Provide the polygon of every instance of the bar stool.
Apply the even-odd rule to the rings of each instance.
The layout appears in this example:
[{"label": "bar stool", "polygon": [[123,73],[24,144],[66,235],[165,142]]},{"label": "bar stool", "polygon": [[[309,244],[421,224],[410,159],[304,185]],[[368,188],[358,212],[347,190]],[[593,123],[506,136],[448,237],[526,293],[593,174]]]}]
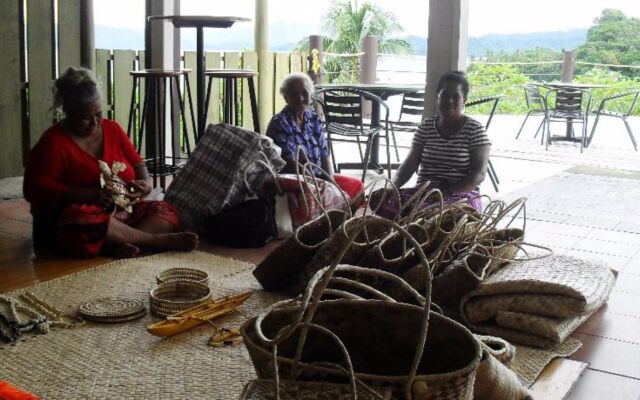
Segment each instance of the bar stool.
[{"label": "bar stool", "polygon": [[254,80],[258,73],[252,70],[240,69],[207,69],[204,74],[208,79],[206,100],[205,105],[205,110],[208,110],[210,99],[213,79],[218,78],[223,80],[224,84],[223,99],[224,117],[223,121],[232,125],[237,125],[239,121],[239,108],[237,103],[239,99],[238,95],[237,84],[238,79],[247,79],[252,112],[254,131],[259,133],[259,122]]},{"label": "bar stool", "polygon": [[[189,124],[185,114],[184,100],[180,87],[180,77],[184,77],[186,97],[189,101],[191,122],[191,128],[196,132],[195,118],[193,112],[193,104],[188,74],[192,70],[186,69],[171,70],[157,69],[147,69],[129,72],[133,79],[133,84],[127,133],[131,139],[133,134],[136,100],[136,93],[140,91],[141,79],[145,84],[145,95],[139,122],[137,142],[137,152],[141,153],[148,108],[152,105],[156,112],[154,113],[152,139],[146,149],[144,161],[153,180],[154,188],[160,180],[160,188],[165,189],[165,177],[175,175],[181,168],[186,160],[191,154],[191,145],[189,141]],[[171,154],[167,155],[166,142],[166,132],[167,88],[169,92],[171,131]],[[177,103],[182,124],[175,120],[175,107]],[[182,157],[182,152],[186,153],[187,157]],[[182,135],[180,135],[180,127],[182,127]]]}]

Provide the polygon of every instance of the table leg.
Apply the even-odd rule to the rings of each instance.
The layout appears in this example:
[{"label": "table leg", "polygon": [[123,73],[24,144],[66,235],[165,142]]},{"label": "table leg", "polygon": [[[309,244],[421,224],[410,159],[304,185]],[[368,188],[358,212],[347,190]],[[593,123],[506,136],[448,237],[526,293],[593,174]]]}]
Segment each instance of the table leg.
[{"label": "table leg", "polygon": [[[371,153],[369,157],[369,166],[376,169],[380,169],[379,158],[379,135],[377,135],[373,138],[370,151]],[[371,123],[371,127],[380,127],[380,104],[372,103]]]},{"label": "table leg", "polygon": [[205,94],[205,72],[203,28],[202,26],[198,26],[196,30],[197,32],[197,49],[196,64],[197,68],[196,72],[197,84],[197,103],[198,137],[201,137],[204,133],[206,121]]},{"label": "table leg", "polygon": [[566,138],[570,140],[573,138],[573,125],[571,120],[568,120],[566,126]]},{"label": "table leg", "polygon": [[260,133],[259,121],[257,105],[255,89],[254,85],[254,81],[252,77],[248,77],[248,84],[251,106],[252,110],[252,114],[254,129],[255,132]]}]

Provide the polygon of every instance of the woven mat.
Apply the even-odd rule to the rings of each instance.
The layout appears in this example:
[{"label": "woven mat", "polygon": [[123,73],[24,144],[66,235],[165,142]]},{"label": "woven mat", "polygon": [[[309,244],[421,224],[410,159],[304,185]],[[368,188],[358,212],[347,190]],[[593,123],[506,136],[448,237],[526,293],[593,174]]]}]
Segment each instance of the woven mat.
[{"label": "woven mat", "polygon": [[571,338],[567,338],[564,342],[551,349],[540,349],[523,346],[516,346],[516,354],[514,359],[511,364],[510,368],[514,371],[522,383],[527,387],[531,386],[547,364],[551,362],[554,358],[561,357],[568,357],[577,351],[582,345],[581,341]]},{"label": "woven mat", "polygon": [[[184,333],[164,339],[147,334],[145,326],[156,320],[148,314],[144,318],[123,324],[112,325],[89,323],[79,328],[54,331],[46,335],[24,335],[21,341],[12,345],[0,345],[0,380],[5,380],[47,399],[90,398],[114,398],[151,399],[159,398],[186,399],[208,398],[213,399],[237,399],[247,381],[255,378],[255,373],[244,345],[219,348],[208,347],[206,343],[213,332],[211,327],[202,325]],[[235,292],[260,288],[250,271],[256,266],[244,262],[200,252],[186,253],[168,253],[136,259],[117,261],[87,270],[6,294],[12,296],[28,290],[60,309],[72,312],[83,302],[102,297],[119,295],[142,299],[148,304],[148,291],[155,286],[155,276],[166,268],[189,267],[208,271],[213,295],[220,296]],[[541,350],[519,347],[512,368],[524,383],[530,386],[548,362],[555,357],[570,355],[580,347],[580,342],[570,339],[554,350]],[[256,289],[253,295],[240,309],[253,316],[268,305],[282,297]],[[218,327],[238,327],[246,318],[235,313],[215,322]]]},{"label": "woven mat", "polygon": [[[55,331],[45,335],[24,334],[23,340],[14,345],[3,345],[0,349],[0,380],[6,380],[23,389],[48,399],[103,398],[153,399],[157,398],[188,399],[204,398],[215,399],[237,399],[247,381],[256,377],[248,354],[243,345],[215,349],[206,344],[213,331],[209,325],[202,325],[184,333],[164,339],[148,334],[145,327],[156,319],[148,315],[133,322],[113,325],[89,323],[79,328]],[[148,293],[155,285],[155,275],[166,269],[176,267],[190,267],[208,271],[213,295],[218,296],[260,287],[251,274],[254,265],[201,252],[186,253],[169,253],[136,259],[117,261],[7,294],[13,296],[28,290],[58,308],[69,311],[75,310],[79,304],[99,297],[119,295],[142,299],[148,304]],[[240,309],[251,316],[281,297],[262,291],[257,291]],[[246,318],[236,313],[215,322],[220,327],[238,327]]]}]

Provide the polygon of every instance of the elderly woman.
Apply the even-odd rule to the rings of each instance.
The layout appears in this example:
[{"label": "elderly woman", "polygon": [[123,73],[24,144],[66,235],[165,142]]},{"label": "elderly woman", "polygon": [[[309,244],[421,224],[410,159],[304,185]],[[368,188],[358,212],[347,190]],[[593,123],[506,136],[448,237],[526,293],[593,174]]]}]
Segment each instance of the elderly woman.
[{"label": "elderly woman", "polygon": [[[410,152],[397,171],[393,179],[396,186],[401,187],[418,171],[417,188],[403,190],[401,194],[402,202],[406,201],[417,189],[427,182],[431,182],[428,187],[441,189],[446,204],[463,200],[480,212],[482,208],[479,192],[479,186],[485,178],[490,150],[490,142],[481,123],[464,115],[464,105],[468,97],[470,87],[466,75],[458,70],[443,74],[439,80],[437,87],[437,96],[438,114],[427,118],[420,124],[414,137]],[[392,217],[397,213],[400,205],[391,193],[387,193],[385,203],[377,212],[383,216]],[[382,192],[378,192],[374,204],[378,202]]]},{"label": "elderly woman", "polygon": [[[344,191],[353,199],[363,192],[363,185],[361,181],[355,178],[334,174],[329,158],[329,152],[326,138],[322,128],[322,121],[310,107],[310,100],[313,93],[313,84],[308,75],[301,73],[293,73],[285,77],[280,87],[280,91],[287,104],[282,111],[272,118],[267,129],[267,134],[282,150],[281,157],[287,162],[281,173],[296,173],[296,157],[299,147],[305,149],[307,160],[299,160],[302,164],[309,162],[319,166],[330,176],[332,176],[340,188]],[[325,178],[324,174],[316,170],[317,177]]]},{"label": "elderly woman", "polygon": [[[26,167],[23,188],[25,197],[30,203],[34,222],[33,235],[35,251],[50,250],[67,256],[94,256],[101,253],[119,257],[134,257],[143,248],[149,250],[193,250],[199,241],[197,235],[181,231],[178,211],[166,202],[142,200],[151,192],[151,183],[145,165],[122,128],[114,121],[103,119],[100,94],[97,83],[87,69],[70,67],[55,83],[55,107],[61,107],[65,117],[60,122],[47,129],[30,153]],[[110,168],[117,161],[126,167],[118,175],[126,184],[126,195],[134,204],[131,213],[116,210],[113,202],[114,186],[108,185],[101,189],[101,171],[98,160],[104,161]]]}]

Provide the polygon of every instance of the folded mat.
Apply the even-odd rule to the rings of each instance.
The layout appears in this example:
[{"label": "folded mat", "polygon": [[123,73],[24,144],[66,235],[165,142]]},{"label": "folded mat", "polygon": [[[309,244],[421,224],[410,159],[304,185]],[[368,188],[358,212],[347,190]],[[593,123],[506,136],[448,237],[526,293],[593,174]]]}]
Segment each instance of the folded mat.
[{"label": "folded mat", "polygon": [[554,255],[543,259],[512,263],[490,276],[476,289],[466,295],[460,303],[460,310],[464,321],[473,331],[501,337],[516,343],[542,348],[549,348],[564,341],[568,336],[606,301],[615,281],[615,274],[603,264],[565,256]]}]

